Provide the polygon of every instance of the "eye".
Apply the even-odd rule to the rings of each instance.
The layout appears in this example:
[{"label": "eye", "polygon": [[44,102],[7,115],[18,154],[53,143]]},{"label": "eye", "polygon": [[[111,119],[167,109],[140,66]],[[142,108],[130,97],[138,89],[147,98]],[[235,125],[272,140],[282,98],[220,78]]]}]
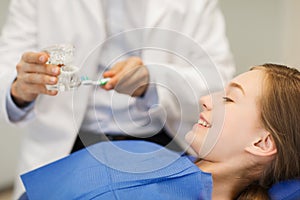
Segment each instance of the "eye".
[{"label": "eye", "polygon": [[226,102],[235,102],[233,100],[228,97],[222,97],[225,103]]}]

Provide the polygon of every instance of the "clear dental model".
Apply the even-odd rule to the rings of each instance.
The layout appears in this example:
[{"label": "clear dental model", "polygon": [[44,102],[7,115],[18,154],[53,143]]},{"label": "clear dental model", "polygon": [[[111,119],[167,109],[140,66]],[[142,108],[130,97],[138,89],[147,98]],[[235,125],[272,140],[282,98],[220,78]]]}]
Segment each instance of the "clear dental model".
[{"label": "clear dental model", "polygon": [[73,65],[72,64],[75,49],[73,45],[67,44],[61,44],[59,45],[54,45],[43,49],[43,51],[47,52],[49,54],[49,58],[47,62],[47,64],[52,64],[60,66],[61,73],[58,77],[58,83],[55,85],[46,85],[47,89],[49,90],[64,91],[68,91],[76,89],[81,85],[92,85],[99,86],[104,85],[111,79],[107,78],[96,81],[91,80],[86,76],[79,78],[79,68]]}]

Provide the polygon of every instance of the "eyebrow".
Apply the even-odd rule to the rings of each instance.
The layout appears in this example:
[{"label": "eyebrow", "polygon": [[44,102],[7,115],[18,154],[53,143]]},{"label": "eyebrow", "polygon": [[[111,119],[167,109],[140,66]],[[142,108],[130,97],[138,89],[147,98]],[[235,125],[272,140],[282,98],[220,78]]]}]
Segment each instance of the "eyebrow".
[{"label": "eyebrow", "polygon": [[245,94],[245,92],[241,85],[237,84],[239,83],[231,82],[229,85],[229,87],[232,87],[240,89],[243,94],[244,96]]}]

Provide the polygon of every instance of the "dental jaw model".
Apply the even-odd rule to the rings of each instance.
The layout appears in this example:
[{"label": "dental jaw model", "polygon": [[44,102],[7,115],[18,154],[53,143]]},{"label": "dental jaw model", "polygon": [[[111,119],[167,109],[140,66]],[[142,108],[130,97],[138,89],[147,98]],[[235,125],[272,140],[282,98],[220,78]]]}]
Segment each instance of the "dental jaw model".
[{"label": "dental jaw model", "polygon": [[62,45],[55,45],[48,47],[42,50],[49,54],[49,58],[47,62],[47,64],[51,64],[60,66],[60,74],[58,77],[58,83],[55,85],[46,85],[47,89],[50,90],[63,91],[67,91],[72,90],[76,88],[80,85],[80,77],[79,79],[78,74],[79,68],[77,67],[72,65],[72,63],[74,55],[74,45],[64,44]]},{"label": "dental jaw model", "polygon": [[51,64],[60,66],[60,74],[58,77],[58,83],[55,85],[46,85],[46,88],[49,90],[64,91],[68,91],[76,89],[81,85],[95,85],[102,86],[106,84],[109,80],[109,78],[103,79],[99,81],[95,81],[89,80],[89,78],[85,76],[86,77],[79,78],[79,68],[73,65],[72,65],[74,54],[74,50],[75,50],[73,45],[66,44],[63,44],[59,45],[55,45],[48,47],[42,50],[49,54],[49,58],[47,62],[47,64]]}]

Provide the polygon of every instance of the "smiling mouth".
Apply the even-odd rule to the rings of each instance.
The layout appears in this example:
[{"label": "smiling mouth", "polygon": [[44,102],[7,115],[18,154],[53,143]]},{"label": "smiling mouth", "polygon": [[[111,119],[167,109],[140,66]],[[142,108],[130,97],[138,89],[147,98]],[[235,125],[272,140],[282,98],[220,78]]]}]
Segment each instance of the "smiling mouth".
[{"label": "smiling mouth", "polygon": [[212,125],[205,121],[201,119],[199,119],[197,123],[202,126],[203,126],[207,128],[211,128],[212,126]]}]

